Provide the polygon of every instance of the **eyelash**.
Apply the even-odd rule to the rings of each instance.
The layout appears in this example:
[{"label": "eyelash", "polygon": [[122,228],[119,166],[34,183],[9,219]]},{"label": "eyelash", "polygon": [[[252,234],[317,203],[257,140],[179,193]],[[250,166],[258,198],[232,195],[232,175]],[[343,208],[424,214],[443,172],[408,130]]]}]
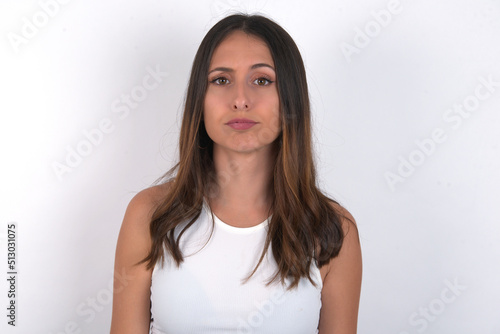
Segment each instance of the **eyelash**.
[{"label": "eyelash", "polygon": [[[269,78],[265,76],[262,76],[257,78],[253,81],[261,80],[263,80],[262,79],[267,81],[267,84],[266,84],[262,86],[266,86],[271,84],[275,81],[270,80]],[[223,86],[223,84],[217,84],[216,82],[221,79],[228,80],[226,77],[220,76],[215,78],[211,80],[210,79],[210,83],[218,85]]]}]

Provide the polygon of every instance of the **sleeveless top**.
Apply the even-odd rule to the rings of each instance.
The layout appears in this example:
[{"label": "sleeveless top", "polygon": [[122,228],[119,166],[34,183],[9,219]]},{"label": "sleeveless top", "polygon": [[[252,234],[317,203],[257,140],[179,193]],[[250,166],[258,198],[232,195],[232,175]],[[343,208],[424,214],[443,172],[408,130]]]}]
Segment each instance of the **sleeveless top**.
[{"label": "sleeveless top", "polygon": [[[265,242],[270,217],[256,226],[245,228],[234,227],[225,223],[212,213],[206,201],[204,201],[203,208],[197,221],[185,231],[180,240],[180,247],[185,261],[177,268],[175,262],[165,248],[165,265],[157,264],[153,270],[151,288],[151,318],[150,334],[184,334],[188,333],[205,334],[230,333],[317,334],[321,304],[322,277],[313,259],[311,269],[311,276],[317,285],[316,287],[306,278],[302,277],[297,288],[287,292],[286,287],[291,281],[287,277],[285,286],[278,280],[266,288],[265,284],[275,273],[277,265],[272,254],[271,245],[254,275],[243,285],[242,280],[252,272],[259,260]],[[176,238],[187,222],[177,226],[174,234]]]}]

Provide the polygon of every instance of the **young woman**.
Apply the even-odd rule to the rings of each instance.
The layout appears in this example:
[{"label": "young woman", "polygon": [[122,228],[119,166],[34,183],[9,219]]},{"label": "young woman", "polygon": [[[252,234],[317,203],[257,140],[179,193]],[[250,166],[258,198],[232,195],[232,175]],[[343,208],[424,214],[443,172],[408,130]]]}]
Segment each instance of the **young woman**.
[{"label": "young woman", "polygon": [[310,108],[305,70],[298,48],[286,31],[269,19],[255,15],[232,15],[218,22],[205,36],[195,57],[187,93],[179,143],[180,160],[163,178],[164,182],[139,192],[129,203],[120,232],[116,252],[115,271],[127,277],[125,285],[114,291],[111,334],[254,333],[293,334],[356,334],[362,271],[361,250],[355,221],[350,213],[318,189],[311,142]]}]

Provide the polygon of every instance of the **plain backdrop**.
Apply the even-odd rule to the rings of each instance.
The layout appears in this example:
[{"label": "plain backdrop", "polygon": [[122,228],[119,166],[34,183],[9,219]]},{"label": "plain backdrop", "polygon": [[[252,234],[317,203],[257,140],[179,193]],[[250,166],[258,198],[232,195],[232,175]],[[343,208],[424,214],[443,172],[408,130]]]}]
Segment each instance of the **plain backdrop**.
[{"label": "plain backdrop", "polygon": [[[61,1],[51,0],[29,1],[0,0],[0,154],[0,239],[2,333],[109,333],[111,314],[110,286],[117,237],[127,204],[138,191],[145,188],[175,164],[183,100],[193,58],[206,31],[221,18],[236,11],[263,14],[277,21],[291,34],[301,51],[306,67],[312,105],[316,158],[321,188],[347,208],[357,220],[362,245],[364,270],[358,332],[363,334],[470,333],[500,333],[500,268],[497,263],[500,255],[500,2],[491,0],[378,0],[296,1],[292,0],[134,1]],[[17,223],[17,327],[7,326],[7,224]]]}]

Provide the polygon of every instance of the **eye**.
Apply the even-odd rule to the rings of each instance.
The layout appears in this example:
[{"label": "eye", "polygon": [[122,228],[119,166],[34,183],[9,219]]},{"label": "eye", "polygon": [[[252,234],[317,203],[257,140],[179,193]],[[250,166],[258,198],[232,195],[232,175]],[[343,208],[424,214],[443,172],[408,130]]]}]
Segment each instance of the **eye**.
[{"label": "eye", "polygon": [[226,85],[230,82],[229,81],[227,78],[223,77],[218,77],[214,79],[209,82],[216,84],[217,85]]},{"label": "eye", "polygon": [[265,77],[260,77],[256,79],[253,82],[259,86],[265,86],[269,85],[274,82]]}]

